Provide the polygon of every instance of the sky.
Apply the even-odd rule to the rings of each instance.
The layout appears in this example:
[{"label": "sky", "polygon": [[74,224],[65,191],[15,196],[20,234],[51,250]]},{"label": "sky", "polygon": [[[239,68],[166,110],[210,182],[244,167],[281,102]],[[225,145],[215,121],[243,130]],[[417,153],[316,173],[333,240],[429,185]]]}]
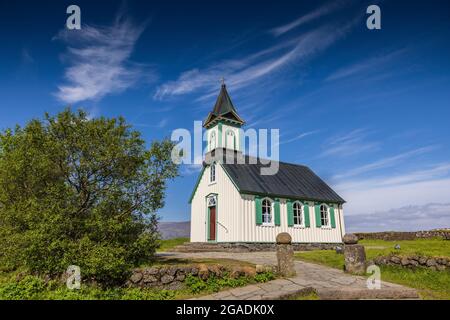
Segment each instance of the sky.
[{"label": "sky", "polygon": [[[148,144],[153,140],[171,136],[173,129],[184,128],[193,131],[194,121],[203,121],[214,104],[223,77],[238,113],[246,122],[245,128],[280,128],[280,157],[282,161],[307,165],[336,190],[347,202],[344,206],[347,231],[414,230],[450,227],[450,5],[447,1],[350,1],[235,1],[10,1],[0,0],[0,130],[23,124],[34,118],[42,118],[45,111],[54,114],[69,106],[86,110],[90,116],[124,116],[135,129],[141,131]],[[189,198],[200,171],[199,165],[182,165],[180,177],[169,183],[165,207],[159,211],[162,221],[184,221],[190,218]],[[67,17],[66,8],[73,3],[81,8],[81,30],[68,30],[65,26]],[[376,3],[381,9],[381,30],[370,30],[366,27],[367,7]]]}]

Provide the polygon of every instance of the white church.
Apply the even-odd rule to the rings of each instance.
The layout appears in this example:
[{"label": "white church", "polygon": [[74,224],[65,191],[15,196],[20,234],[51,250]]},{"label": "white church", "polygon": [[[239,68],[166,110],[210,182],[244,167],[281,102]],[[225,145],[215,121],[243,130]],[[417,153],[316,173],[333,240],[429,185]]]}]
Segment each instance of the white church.
[{"label": "white church", "polygon": [[[277,235],[282,232],[290,233],[293,243],[341,243],[345,233],[343,211],[344,200],[311,170],[306,166],[282,162],[278,163],[278,172],[274,175],[261,175],[261,168],[265,165],[257,159],[243,154],[243,141],[240,128],[244,125],[244,120],[237,114],[224,83],[214,107],[207,117],[203,125],[207,132],[207,151],[202,169],[190,199],[191,209],[191,242],[244,243],[274,243]],[[224,157],[230,154],[241,161],[230,161]]]}]

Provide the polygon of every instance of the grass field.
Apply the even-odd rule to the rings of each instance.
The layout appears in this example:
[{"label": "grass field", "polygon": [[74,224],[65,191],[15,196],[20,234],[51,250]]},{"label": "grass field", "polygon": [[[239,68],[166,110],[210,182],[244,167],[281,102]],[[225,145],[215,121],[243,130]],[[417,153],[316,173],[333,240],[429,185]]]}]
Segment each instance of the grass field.
[{"label": "grass field", "polygon": [[181,245],[186,242],[189,242],[189,238],[172,238],[174,239],[160,240],[160,247],[157,251],[163,252],[161,251],[166,251],[176,246]]},{"label": "grass field", "polygon": [[[381,279],[387,281],[400,284],[414,288],[416,288],[424,299],[450,299],[450,271],[435,271],[423,268],[419,268],[413,270],[395,266],[381,266]],[[421,240],[395,241],[369,240],[360,241],[359,243],[365,246],[367,259],[372,259],[377,256],[383,256],[392,253],[399,255],[412,255],[414,254],[426,256],[450,257],[450,241],[444,241],[441,239],[419,239]],[[334,250],[320,250],[316,251],[300,252],[295,254],[297,259],[326,265],[334,268],[343,269],[344,265],[344,258],[342,254],[336,254]],[[400,244],[401,249],[397,250],[393,249],[395,244]]]}]

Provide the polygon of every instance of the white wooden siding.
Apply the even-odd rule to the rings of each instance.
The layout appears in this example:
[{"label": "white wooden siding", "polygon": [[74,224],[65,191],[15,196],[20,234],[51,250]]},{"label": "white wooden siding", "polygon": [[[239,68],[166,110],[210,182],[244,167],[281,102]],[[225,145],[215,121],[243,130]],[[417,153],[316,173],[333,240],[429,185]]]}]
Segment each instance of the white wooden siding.
[{"label": "white wooden siding", "polygon": [[207,242],[207,210],[206,197],[210,194],[218,194],[217,214],[217,242],[275,242],[276,235],[282,232],[287,232],[292,236],[293,242],[302,243],[340,243],[345,232],[342,206],[335,206],[335,216],[336,228],[325,229],[316,227],[314,208],[313,202],[303,201],[305,205],[309,204],[310,228],[302,228],[288,227],[286,199],[280,199],[280,226],[266,226],[256,225],[256,218],[254,196],[240,194],[222,167],[217,164],[216,169],[216,183],[209,184],[209,166],[205,170],[191,203],[191,242]]}]

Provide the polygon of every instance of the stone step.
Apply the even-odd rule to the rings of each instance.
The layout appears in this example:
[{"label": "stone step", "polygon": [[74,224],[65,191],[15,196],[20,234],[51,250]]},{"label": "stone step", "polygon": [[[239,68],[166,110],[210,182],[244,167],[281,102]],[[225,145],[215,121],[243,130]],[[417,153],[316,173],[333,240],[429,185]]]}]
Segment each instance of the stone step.
[{"label": "stone step", "polygon": [[418,299],[420,298],[416,290],[409,288],[401,287],[403,288],[386,288],[369,290],[369,289],[352,288],[332,289],[316,289],[317,293],[320,299],[325,300],[362,300],[393,299],[397,300],[402,299]]}]

